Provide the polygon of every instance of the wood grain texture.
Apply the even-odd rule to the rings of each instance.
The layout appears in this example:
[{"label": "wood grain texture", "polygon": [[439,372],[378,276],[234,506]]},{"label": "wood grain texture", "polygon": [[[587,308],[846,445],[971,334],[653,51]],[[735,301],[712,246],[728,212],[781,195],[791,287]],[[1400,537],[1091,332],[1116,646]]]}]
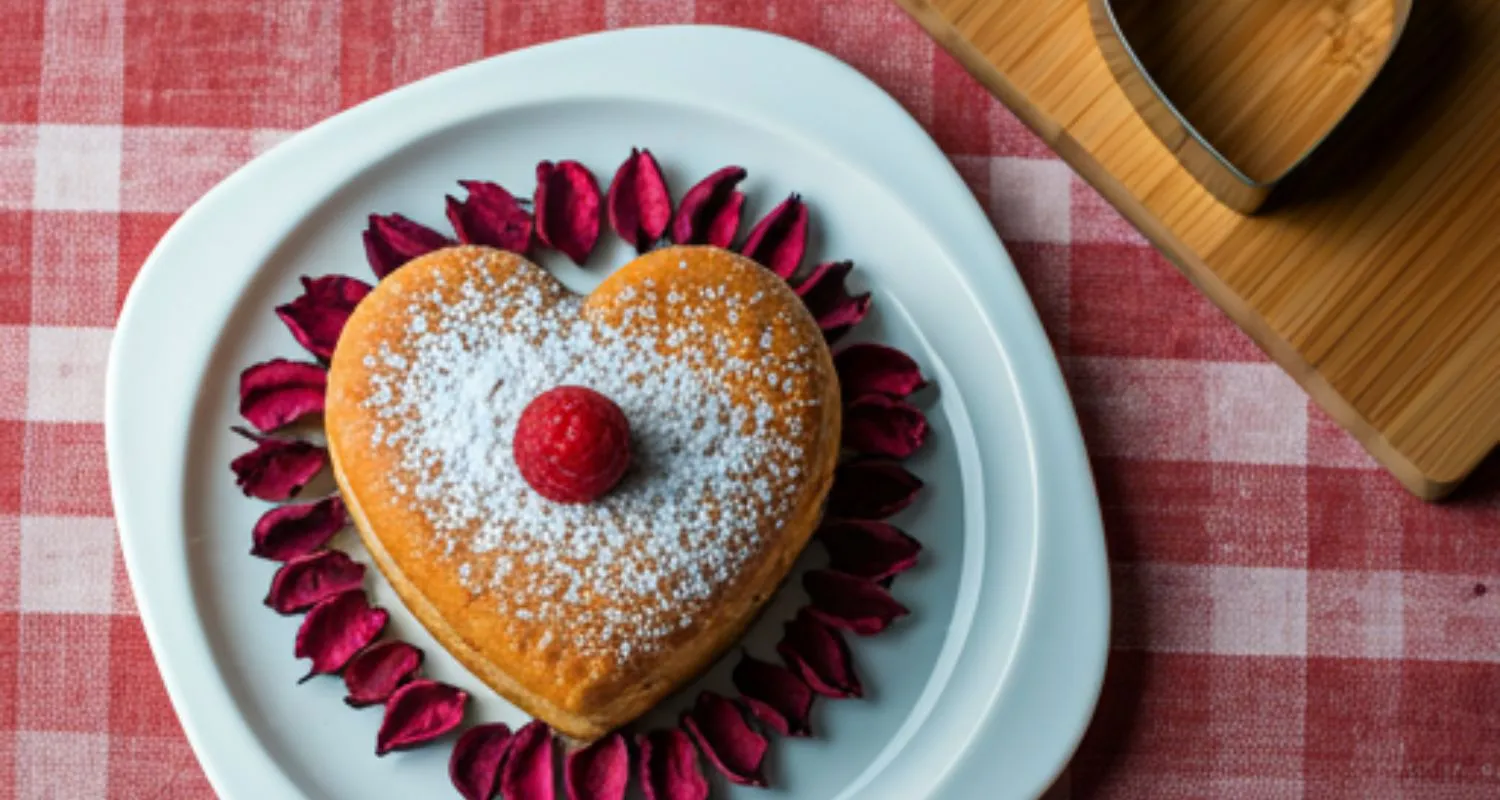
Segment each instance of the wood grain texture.
[{"label": "wood grain texture", "polygon": [[1111,4],[1124,34],[1163,93],[1217,150],[1254,180],[1271,181],[1280,178],[1332,129],[1364,91],[1372,76],[1386,61],[1393,32],[1392,0],[1348,0],[1336,9],[1330,3],[1305,0],[1218,0],[1212,4],[1185,0],[1100,0]]},{"label": "wood grain texture", "polygon": [[[1500,441],[1500,5],[1486,0],[1429,0],[1415,5],[1408,27],[1384,71],[1309,161],[1289,174],[1257,216],[1243,216],[1212,199],[1146,125],[1113,77],[1095,41],[1085,0],[898,0],[926,29],[1144,233],[1412,492],[1438,499],[1457,485]],[[1156,23],[1159,32],[1144,34],[1151,61],[1180,96],[1171,98],[1211,141],[1259,169],[1274,170],[1319,123],[1318,109],[1338,108],[1340,95],[1363,86],[1360,76],[1394,12],[1391,0],[1223,0],[1215,3],[1151,2],[1154,14],[1179,9],[1192,23]],[[1251,2],[1290,16],[1245,12]],[[1280,60],[1271,56],[1273,40],[1285,46]]]}]

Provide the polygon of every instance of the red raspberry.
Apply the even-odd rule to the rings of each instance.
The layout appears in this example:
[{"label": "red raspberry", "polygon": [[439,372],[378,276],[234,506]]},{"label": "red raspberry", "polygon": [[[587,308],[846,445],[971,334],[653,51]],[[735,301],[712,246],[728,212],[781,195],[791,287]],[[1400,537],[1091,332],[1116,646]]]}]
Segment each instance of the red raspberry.
[{"label": "red raspberry", "polygon": [[523,477],[540,495],[559,503],[580,503],[592,501],[610,490],[625,473],[630,461],[629,430],[625,416],[614,402],[595,391],[578,386],[562,386],[543,393],[532,400],[523,411],[519,419],[513,445],[513,455]]}]

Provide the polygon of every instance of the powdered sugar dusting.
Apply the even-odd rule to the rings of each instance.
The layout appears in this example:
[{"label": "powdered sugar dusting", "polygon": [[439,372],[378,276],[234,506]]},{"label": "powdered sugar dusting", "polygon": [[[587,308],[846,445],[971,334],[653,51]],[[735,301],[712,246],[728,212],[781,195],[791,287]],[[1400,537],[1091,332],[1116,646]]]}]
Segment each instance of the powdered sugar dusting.
[{"label": "powdered sugar dusting", "polygon": [[[364,404],[376,417],[370,445],[397,454],[390,488],[426,514],[462,585],[498,604],[501,614],[535,626],[537,647],[553,646],[556,632],[573,651],[620,661],[655,650],[666,637],[694,623],[695,615],[759,548],[765,535],[785,521],[803,455],[799,414],[778,414],[775,404],[810,407],[804,351],[776,352],[775,342],[788,340],[791,320],[759,292],[743,296],[722,286],[689,291],[655,286],[649,279],[619,293],[614,312],[588,313],[579,300],[526,266],[513,274],[495,273],[482,255],[461,285],[423,296],[409,292],[408,319],[397,347],[378,347]],[[631,425],[633,463],[622,483],[597,502],[574,505],[552,503],[530,489],[513,463],[512,447],[515,425],[524,407],[540,393],[560,385],[586,386],[614,400]],[[707,337],[701,319],[744,314],[764,325],[741,341]],[[750,391],[727,392],[731,384]]]}]

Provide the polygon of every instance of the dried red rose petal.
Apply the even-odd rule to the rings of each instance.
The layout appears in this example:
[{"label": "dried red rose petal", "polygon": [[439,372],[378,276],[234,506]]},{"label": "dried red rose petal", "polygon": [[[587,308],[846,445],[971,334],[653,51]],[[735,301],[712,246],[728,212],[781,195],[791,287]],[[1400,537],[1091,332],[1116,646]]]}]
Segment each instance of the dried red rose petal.
[{"label": "dried red rose petal", "polygon": [[826,342],[836,341],[867,315],[871,305],[871,297],[869,293],[850,295],[844,283],[854,266],[851,261],[820,263],[795,289],[823,332]]},{"label": "dried red rose petal", "polygon": [[833,569],[872,581],[883,581],[916,565],[921,547],[920,543],[894,526],[883,522],[863,520],[838,520],[824,523],[816,535],[830,556],[830,565]]},{"label": "dried red rose petal", "polygon": [[880,394],[870,394],[846,402],[844,406],[842,432],[843,445],[862,454],[904,459],[912,455],[925,442],[929,429],[925,415],[918,409],[904,401]]},{"label": "dried red rose petal", "polygon": [[650,249],[664,236],[672,217],[672,201],[667,185],[657,162],[649,150],[632,148],[631,154],[617,171],[609,187],[607,198],[609,223],[619,236],[632,244],[640,254]]},{"label": "dried red rose petal", "polygon": [[387,624],[389,615],[386,610],[369,606],[364,592],[359,589],[352,589],[322,600],[309,611],[297,633],[294,653],[297,658],[309,658],[312,662],[311,671],[300,680],[305,681],[316,675],[338,673],[353,656],[376,639]]},{"label": "dried red rose petal", "polygon": [[853,668],[852,657],[846,642],[837,632],[810,614],[805,608],[796,618],[785,625],[783,637],[776,648],[788,666],[816,693],[832,698],[859,697],[863,694],[862,686]]},{"label": "dried red rose petal", "polygon": [[802,736],[807,735],[791,733],[790,722],[772,707],[762,701],[742,696],[735,699],[743,712],[761,723],[763,727],[781,735]]},{"label": "dried red rose petal", "polygon": [[814,694],[810,688],[791,671],[782,666],[757,659],[744,652],[732,675],[734,684],[741,694],[741,700],[749,711],[769,727],[783,735],[808,736],[811,732],[809,720]]},{"label": "dried red rose petal", "polygon": [[623,736],[616,732],[585,747],[568,753],[565,758],[564,769],[565,790],[568,800],[624,800],[630,776],[630,768],[628,746]]},{"label": "dried red rose petal", "polygon": [[873,581],[832,570],[821,569],[807,572],[803,577],[803,583],[812,601],[805,611],[826,624],[853,632],[858,635],[872,635],[882,632],[896,619],[909,614],[909,610],[894,599],[886,589]]},{"label": "dried red rose petal", "polygon": [[689,189],[683,198],[671,223],[671,238],[674,243],[688,245],[706,244],[726,249],[731,244],[739,227],[745,195],[734,188],[748,175],[745,169],[735,166],[727,166],[711,174]]},{"label": "dried red rose petal", "polygon": [[231,429],[256,443],[255,448],[232,459],[230,466],[236,477],[236,483],[247,496],[274,502],[285,500],[295,495],[328,464],[327,450],[306,442],[262,436],[242,428]]},{"label": "dried red rose petal", "polygon": [[922,481],[895,462],[881,459],[860,458],[848,461],[839,465],[827,501],[827,514],[832,517],[859,519],[883,519],[893,515],[910,505],[923,485]]},{"label": "dried red rose petal", "polygon": [[343,676],[348,692],[344,701],[351,707],[359,708],[386,702],[399,687],[415,677],[424,660],[424,654],[420,649],[406,642],[394,640],[380,643],[364,650],[354,657],[344,669]]},{"label": "dried red rose petal", "polygon": [[665,729],[650,732],[638,738],[638,768],[645,800],[708,800],[709,785],[699,769],[697,752],[689,736],[679,729]]},{"label": "dried red rose petal", "polygon": [[700,693],[692,710],[683,716],[682,725],[692,735],[702,752],[715,767],[733,783],[754,786],[766,786],[766,781],[762,769],[765,756],[769,748],[768,740],[746,722],[737,705],[716,693],[704,691]]},{"label": "dried red rose petal", "polygon": [[395,691],[386,703],[385,714],[377,735],[376,756],[382,756],[393,751],[407,749],[424,744],[456,728],[462,721],[468,697],[467,693],[457,687],[431,680],[421,679],[406,684]]},{"label": "dried red rose petal", "polygon": [[509,727],[501,722],[471,727],[459,738],[450,757],[449,768],[450,779],[455,788],[465,800],[490,800],[497,790],[500,771],[506,759],[513,736]]},{"label": "dried red rose petal", "polygon": [[261,516],[254,526],[251,554],[258,557],[279,561],[286,561],[298,556],[312,553],[323,547],[333,536],[349,524],[349,516],[341,498],[337,495],[331,495],[312,503],[282,505],[274,507]]},{"label": "dried red rose petal", "polygon": [[412,259],[453,244],[452,240],[441,233],[396,213],[386,215],[369,214],[367,229],[362,233],[368,262],[377,279],[382,279]]},{"label": "dried red rose petal", "polygon": [[763,265],[782,278],[790,280],[797,272],[806,248],[808,228],[808,210],[798,194],[794,193],[763,218],[751,231],[742,249],[742,254]]},{"label": "dried red rose petal", "polygon": [[910,356],[898,349],[877,343],[858,343],[843,348],[834,354],[833,359],[843,396],[849,398],[873,394],[881,394],[896,398],[904,398],[927,385],[918,365]]},{"label": "dried red rose petal", "polygon": [[264,601],[267,606],[284,615],[304,611],[327,598],[362,585],[365,567],[349,558],[344,552],[337,550],[325,550],[291,559],[280,567],[273,577],[268,595]]},{"label": "dried red rose petal", "polygon": [[510,744],[510,749],[501,773],[500,781],[501,795],[506,798],[517,798],[521,800],[551,800],[555,794],[553,763],[553,734],[549,726],[540,720],[534,720],[517,731]]},{"label": "dried red rose petal", "polygon": [[315,278],[301,277],[304,293],[291,302],[277,307],[275,311],[299,344],[315,356],[325,361],[331,358],[342,330],[354,308],[372,290],[369,285],[350,277],[334,275]]},{"label": "dried red rose petal", "polygon": [[240,414],[260,431],[271,431],[323,410],[327,375],[326,369],[322,365],[278,359],[252,365],[240,374]]},{"label": "dried red rose petal", "polygon": [[525,255],[530,252],[534,225],[531,214],[523,208],[515,197],[498,184],[484,181],[458,181],[467,191],[469,196],[462,202],[451,196],[446,197],[446,215],[462,243],[489,246]]},{"label": "dried red rose petal", "polygon": [[580,266],[585,262],[596,245],[600,231],[601,194],[595,178],[587,168],[574,160],[557,162],[543,161],[536,166],[536,186],[534,198],[537,237],[545,244],[562,252]]}]

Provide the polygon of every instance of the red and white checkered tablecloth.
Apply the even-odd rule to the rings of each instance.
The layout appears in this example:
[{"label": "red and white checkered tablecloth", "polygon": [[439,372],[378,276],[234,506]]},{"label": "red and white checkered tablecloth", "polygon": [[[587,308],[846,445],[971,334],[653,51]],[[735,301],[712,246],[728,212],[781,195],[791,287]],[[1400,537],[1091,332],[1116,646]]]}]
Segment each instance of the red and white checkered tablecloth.
[{"label": "red and white checkered tablecloth", "polygon": [[1067,371],[1092,453],[1105,511],[1115,584],[1115,645],[1101,709],[1061,792],[1078,797],[1181,798],[1500,798],[1500,470],[1491,469],[1457,503],[1435,508],[1410,498],[1108,206],[887,0],[151,0],[7,0],[0,9],[0,798],[191,798],[212,796],[167,701],[136,616],[112,526],[102,441],[102,379],[112,324],[140,262],[176,215],[229,171],[290,133],[368,97],[447,67],[542,40],[613,27],[666,22],[730,23],[779,31],[835,53],[881,83],[927,126],[969,180],[1016,259]]}]

